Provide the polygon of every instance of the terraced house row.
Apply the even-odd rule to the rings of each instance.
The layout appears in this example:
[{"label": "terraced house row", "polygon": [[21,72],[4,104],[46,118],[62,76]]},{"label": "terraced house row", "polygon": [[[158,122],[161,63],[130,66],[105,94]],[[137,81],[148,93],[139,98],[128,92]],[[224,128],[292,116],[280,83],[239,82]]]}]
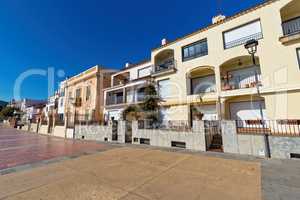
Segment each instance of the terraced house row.
[{"label": "terraced house row", "polygon": [[[300,97],[300,0],[270,0],[230,17],[219,15],[212,18],[212,24],[199,30],[173,41],[163,39],[160,46],[151,50],[151,59],[135,64],[127,63],[122,70],[111,69],[101,66],[95,66],[81,73],[62,82],[56,94],[50,98],[46,107],[46,117],[24,129],[68,138],[106,141],[125,142],[167,147],[183,147],[188,149],[206,151],[215,150],[223,152],[282,158],[291,158],[300,157],[300,152],[298,146],[300,142],[300,108],[298,104]],[[160,103],[161,121],[154,123],[146,123],[144,119],[135,120],[131,122],[122,119],[122,113],[129,105],[138,105],[144,101],[146,93],[145,89],[149,81],[155,84],[159,95],[161,99]]]},{"label": "terraced house row", "polygon": [[167,121],[177,120],[192,121],[201,113],[204,120],[230,119],[235,120],[258,120],[262,118],[275,120],[300,119],[300,108],[298,104],[300,97],[300,4],[298,0],[270,0],[230,17],[226,17],[222,15],[217,16],[212,19],[212,24],[197,31],[171,42],[163,39],[160,47],[151,50],[151,59],[137,64],[127,63],[125,67],[118,71],[97,66],[64,81],[60,89],[60,118],[63,118],[63,113],[72,113],[72,115],[91,117],[96,120],[120,119],[122,111],[129,105],[137,104],[143,100],[145,83],[150,79],[155,81],[161,98],[162,118]]},{"label": "terraced house row", "polygon": [[[299,61],[300,53],[300,3],[296,0],[271,0],[231,17],[220,16],[214,17],[211,25],[171,42],[163,39],[161,46],[151,51],[151,60],[134,65],[127,64],[126,67],[112,76],[111,87],[104,90],[105,102],[105,114],[110,118],[119,119],[123,108],[130,104],[137,103],[143,99],[143,86],[147,78],[151,78],[156,81],[162,101],[164,120],[192,120],[200,112],[204,114],[203,119],[210,120],[223,119],[246,120],[258,120],[263,116],[267,119],[300,119],[300,108],[297,103],[300,98],[300,65]],[[245,44],[250,41],[250,47],[245,48]],[[250,53],[255,53],[254,59]],[[251,46],[251,41],[255,43]]]}]

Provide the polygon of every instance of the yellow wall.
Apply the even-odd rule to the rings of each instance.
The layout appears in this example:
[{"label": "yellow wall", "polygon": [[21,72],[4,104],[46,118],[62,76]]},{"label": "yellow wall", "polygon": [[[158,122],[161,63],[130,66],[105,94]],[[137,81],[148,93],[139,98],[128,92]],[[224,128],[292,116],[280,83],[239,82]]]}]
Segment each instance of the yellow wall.
[{"label": "yellow wall", "polygon": [[[282,22],[280,10],[293,0],[279,0],[252,11],[215,26],[207,30],[190,35],[169,44],[165,46],[152,51],[151,59],[153,64],[156,55],[165,50],[170,49],[174,51],[174,55],[177,65],[177,72],[173,74],[157,78],[156,81],[169,78],[174,86],[172,89],[172,93],[177,96],[175,100],[182,102],[187,100],[187,81],[187,75],[191,70],[201,66],[212,66],[215,70],[217,86],[217,96],[221,97],[226,96],[226,91],[221,91],[221,85],[220,66],[232,59],[241,56],[250,56],[243,45],[224,50],[223,43],[223,32],[258,19],[260,19],[263,33],[263,39],[259,40],[258,51],[256,55],[259,58],[263,82],[263,86],[261,91],[266,100],[266,108],[271,117],[283,117],[282,111],[278,111],[280,114],[275,115],[273,110],[274,108],[274,96],[270,93],[279,91],[283,89],[289,91],[287,104],[287,116],[284,118],[300,118],[300,114],[298,100],[300,99],[299,92],[294,92],[295,89],[300,89],[300,71],[296,53],[296,48],[300,48],[300,40],[288,45],[280,43],[279,38],[283,36],[282,27]],[[182,62],[182,47],[203,39],[207,38],[208,44],[208,55],[184,62]],[[240,90],[236,90],[233,96],[246,95]],[[174,99],[167,99],[166,101],[174,101]]]}]

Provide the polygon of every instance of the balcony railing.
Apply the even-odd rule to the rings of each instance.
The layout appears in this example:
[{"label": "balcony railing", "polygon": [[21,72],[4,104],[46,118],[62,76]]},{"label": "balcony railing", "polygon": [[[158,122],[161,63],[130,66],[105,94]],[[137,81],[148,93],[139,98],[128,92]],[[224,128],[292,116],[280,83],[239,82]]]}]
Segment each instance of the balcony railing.
[{"label": "balcony railing", "polygon": [[112,97],[108,97],[106,101],[106,105],[112,105],[123,104],[124,102],[123,96],[110,96]]},{"label": "balcony railing", "polygon": [[172,70],[176,70],[176,61],[174,59],[170,59],[160,64],[155,65],[153,68],[152,74],[157,74],[163,72],[171,71]]},{"label": "balcony railing", "polygon": [[251,75],[247,77],[241,75],[239,76],[227,75],[223,77],[222,76],[223,82],[222,90],[224,91],[228,90],[232,90],[248,88],[253,88],[257,86],[257,85],[261,85],[261,74],[254,74],[256,75]]},{"label": "balcony railing", "polygon": [[77,97],[75,100],[75,106],[77,107],[81,107],[82,105],[82,98],[81,97]]},{"label": "balcony railing", "polygon": [[296,18],[282,23],[283,32],[285,36],[288,35],[294,34],[296,33],[300,33],[300,17],[298,17]]},{"label": "balcony railing", "polygon": [[290,137],[295,136],[299,137],[300,135],[300,120],[298,119],[292,120],[294,119],[286,119],[284,120],[240,120],[236,121],[237,129],[237,133],[240,134],[252,134],[261,135],[266,134],[276,136],[288,136]]},{"label": "balcony railing", "polygon": [[262,32],[258,32],[260,33],[256,33],[245,37],[240,38],[230,42],[228,42],[224,44],[225,48],[226,49],[241,45],[245,44],[247,41],[255,39],[256,40],[258,40],[262,38],[263,37]]}]

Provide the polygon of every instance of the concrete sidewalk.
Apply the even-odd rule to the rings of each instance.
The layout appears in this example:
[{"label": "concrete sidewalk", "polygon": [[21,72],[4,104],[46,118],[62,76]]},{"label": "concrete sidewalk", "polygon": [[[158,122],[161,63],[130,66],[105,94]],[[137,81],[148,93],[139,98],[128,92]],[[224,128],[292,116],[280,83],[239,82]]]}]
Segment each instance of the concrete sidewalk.
[{"label": "concrete sidewalk", "polygon": [[91,155],[83,156],[79,158],[65,161],[2,176],[0,176],[0,199],[28,199],[32,200],[39,199],[73,199],[128,199],[132,200],[139,199],[199,199],[212,200],[216,199],[229,200],[261,200],[261,167],[259,162],[255,161],[244,161],[234,160],[183,153],[169,152],[159,150],[130,147],[124,147],[109,150]]}]

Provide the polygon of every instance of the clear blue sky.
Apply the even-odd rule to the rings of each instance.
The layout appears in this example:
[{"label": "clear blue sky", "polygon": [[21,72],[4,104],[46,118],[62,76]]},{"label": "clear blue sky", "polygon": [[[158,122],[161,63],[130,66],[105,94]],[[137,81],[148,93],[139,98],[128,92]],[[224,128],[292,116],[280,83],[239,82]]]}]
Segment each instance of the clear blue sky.
[{"label": "clear blue sky", "polygon": [[[161,39],[165,37],[171,40],[184,35],[211,23],[211,17],[221,12],[229,16],[263,1],[264,0],[211,0],[207,1],[197,0],[153,0],[149,1],[133,0],[124,1],[80,0],[1,0],[0,9],[0,100],[9,100],[13,94],[13,86],[16,79],[22,72],[32,68],[45,69],[52,66],[56,70],[63,69],[68,77],[97,64],[120,69],[128,61],[133,63],[150,57],[150,50],[159,45]],[[48,97],[47,86],[47,77],[33,76],[26,80],[22,86],[22,97],[42,99]],[[56,77],[56,84],[61,80]],[[221,6],[216,2],[222,2]]]}]

